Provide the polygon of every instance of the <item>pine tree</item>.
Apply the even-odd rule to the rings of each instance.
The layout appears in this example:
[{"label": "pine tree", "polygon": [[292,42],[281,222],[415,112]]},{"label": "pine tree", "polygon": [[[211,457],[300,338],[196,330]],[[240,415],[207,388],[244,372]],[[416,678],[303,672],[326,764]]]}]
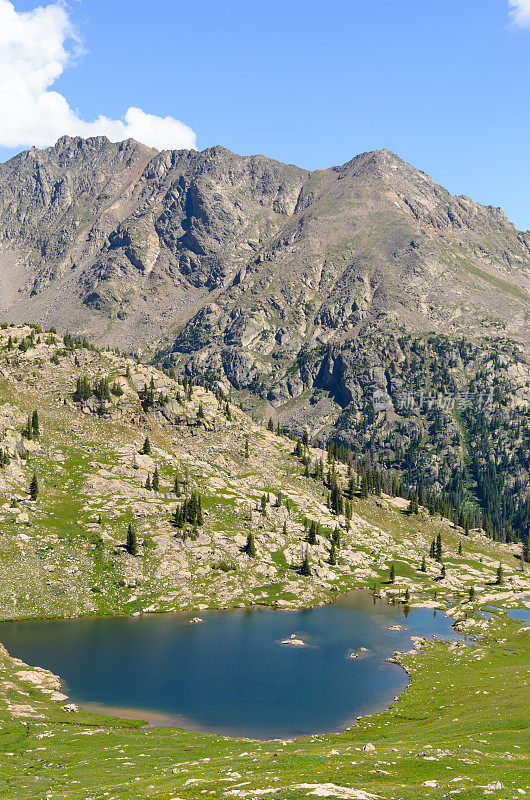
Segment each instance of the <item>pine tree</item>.
[{"label": "pine tree", "polygon": [[33,439],[33,434],[31,414],[28,414],[26,425],[23,429],[22,431],[22,435],[29,440]]},{"label": "pine tree", "polygon": [[178,475],[175,475],[174,484],[174,492],[177,497],[181,497],[180,483]]},{"label": "pine tree", "polygon": [[245,545],[243,548],[243,552],[245,552],[248,556],[253,558],[256,557],[256,549],[254,536],[253,532],[249,532],[247,536],[247,540]]},{"label": "pine tree", "polygon": [[173,527],[182,529],[184,526],[184,520],[182,508],[180,505],[175,510],[171,516],[170,521]]},{"label": "pine tree", "polygon": [[29,486],[29,492],[31,500],[35,501],[38,497],[39,493],[39,487],[37,477],[34,472]]},{"label": "pine tree", "polygon": [[409,506],[406,512],[410,515],[417,514],[419,509],[418,498],[417,494],[414,490],[410,495],[409,500]]},{"label": "pine tree", "polygon": [[150,475],[148,472],[147,478],[145,484],[145,489],[147,490],[151,490],[152,488],[152,487]]},{"label": "pine tree", "polygon": [[73,394],[73,400],[76,402],[82,402],[87,400],[93,395],[93,390],[87,376],[84,376],[76,379],[76,388]]},{"label": "pine tree", "polygon": [[287,526],[286,521],[284,521],[283,526],[283,536],[286,537],[287,535]]},{"label": "pine tree", "polygon": [[445,564],[443,564],[441,570],[441,577],[444,578],[446,577],[446,569]]},{"label": "pine tree", "polygon": [[38,438],[40,433],[39,422],[39,418],[37,410],[34,410],[32,416],[31,424],[33,437]]},{"label": "pine tree", "polygon": [[474,586],[471,586],[469,589],[469,601],[471,602],[475,599],[476,591]]},{"label": "pine tree", "polygon": [[390,569],[389,582],[393,584],[395,581],[395,566],[393,562]]},{"label": "pine tree", "polygon": [[436,545],[435,540],[432,540],[429,552],[429,556],[431,559],[435,559],[436,555]]},{"label": "pine tree", "polygon": [[310,566],[308,549],[306,548],[305,554],[300,569],[300,574],[307,577],[311,575],[311,570]]},{"label": "pine tree", "polygon": [[462,555],[462,545],[461,541],[459,541],[458,554],[458,555]]},{"label": "pine tree", "polygon": [[334,542],[332,542],[331,545],[329,555],[329,564],[331,565],[335,565],[337,564],[337,560],[336,547]]},{"label": "pine tree", "polygon": [[129,523],[127,533],[126,545],[126,549],[129,554],[133,556],[138,556],[138,545],[136,532],[134,528],[131,523]]},{"label": "pine tree", "polygon": [[436,560],[440,562],[442,558],[442,538],[440,533],[438,533],[436,540],[436,549],[435,556]]},{"label": "pine tree", "polygon": [[247,436],[245,439],[245,458],[249,459],[249,440]]},{"label": "pine tree", "polygon": [[423,556],[421,566],[420,568],[422,572],[426,572],[426,561],[425,556]]},{"label": "pine tree", "polygon": [[158,491],[159,489],[160,484],[158,468],[156,466],[153,474],[152,483],[152,488],[154,491]]},{"label": "pine tree", "polygon": [[408,587],[407,588],[405,594],[405,601],[407,604],[410,600],[410,591]]},{"label": "pine tree", "polygon": [[504,582],[504,576],[502,564],[499,563],[496,574],[496,585],[502,585]]},{"label": "pine tree", "polygon": [[141,452],[141,454],[148,455],[152,454],[151,453],[151,447],[150,443],[149,438],[150,437],[146,436]]},{"label": "pine tree", "polygon": [[197,418],[200,419],[204,419],[205,416],[203,406],[201,401],[199,404],[197,415]]},{"label": "pine tree", "polygon": [[364,473],[362,477],[360,491],[360,497],[364,499],[368,498],[368,481],[366,473]]},{"label": "pine tree", "polygon": [[308,535],[307,538],[307,542],[311,545],[316,545],[317,543],[316,530],[316,524],[315,522],[311,522]]},{"label": "pine tree", "polygon": [[204,524],[204,520],[202,508],[202,498],[200,494],[201,493],[197,493],[197,500],[196,521],[196,525],[200,527]]}]

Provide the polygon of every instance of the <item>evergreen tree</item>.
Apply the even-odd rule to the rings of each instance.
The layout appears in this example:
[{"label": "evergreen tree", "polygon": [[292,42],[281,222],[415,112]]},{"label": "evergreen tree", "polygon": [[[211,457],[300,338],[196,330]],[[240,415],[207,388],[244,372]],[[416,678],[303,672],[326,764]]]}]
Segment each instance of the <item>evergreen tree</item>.
[{"label": "evergreen tree", "polygon": [[245,552],[248,556],[253,558],[256,557],[256,549],[254,536],[253,532],[249,532],[247,536],[247,541],[243,548],[243,552]]},{"label": "evergreen tree", "polygon": [[311,545],[316,545],[317,543],[316,530],[316,524],[315,522],[311,522],[308,535],[307,538],[307,542]]},{"label": "evergreen tree", "polygon": [[37,410],[34,410],[32,416],[31,422],[32,432],[34,438],[38,438],[40,433],[39,422],[39,418]]},{"label": "evergreen tree", "polygon": [[458,551],[458,555],[462,555],[462,543],[463,542],[459,541]]},{"label": "evergreen tree", "polygon": [[25,426],[22,431],[22,435],[26,438],[30,440],[33,438],[33,434],[32,421],[31,414],[28,414],[27,421]]},{"label": "evergreen tree", "polygon": [[418,494],[414,491],[410,493],[409,502],[409,506],[406,512],[410,515],[417,514],[419,509],[418,498]]},{"label": "evergreen tree", "polygon": [[138,556],[138,545],[136,532],[132,524],[129,522],[127,533],[126,545],[126,549],[129,554],[133,556]]},{"label": "evergreen tree", "polygon": [[407,588],[405,594],[405,601],[407,604],[410,600],[410,591],[408,587]]},{"label": "evergreen tree", "polygon": [[170,521],[173,527],[181,529],[184,527],[184,518],[182,506],[178,506],[171,516]]},{"label": "evergreen tree", "polygon": [[471,586],[469,589],[469,601],[471,602],[475,599],[476,591],[474,586]]},{"label": "evergreen tree", "polygon": [[141,454],[148,455],[152,454],[151,453],[151,447],[150,443],[149,438],[150,437],[146,436],[141,452]]},{"label": "evergreen tree", "polygon": [[426,572],[426,561],[425,556],[423,556],[420,569],[422,572]]},{"label": "evergreen tree", "polygon": [[496,585],[502,585],[504,582],[504,577],[503,568],[501,563],[499,563],[496,574]]},{"label": "evergreen tree", "polygon": [[148,472],[147,478],[145,484],[145,489],[147,490],[151,490],[152,488],[152,487],[150,475]]},{"label": "evergreen tree", "polygon": [[198,494],[197,499],[196,523],[196,525],[200,527],[204,524],[204,520],[202,508],[202,498],[199,492]]},{"label": "evergreen tree", "polygon": [[436,545],[435,540],[432,540],[429,552],[429,556],[431,559],[435,559],[436,555]]},{"label": "evergreen tree", "polygon": [[446,577],[446,569],[445,564],[442,564],[441,573],[441,577],[444,578]]},{"label": "evergreen tree", "polygon": [[205,416],[203,406],[201,401],[199,404],[197,415],[197,418],[200,419],[204,419]]},{"label": "evergreen tree", "polygon": [[160,485],[158,468],[156,466],[153,474],[152,483],[152,489],[157,492],[159,489],[159,485]]},{"label": "evergreen tree", "polygon": [[395,566],[393,562],[390,569],[389,582],[393,584],[395,581]]},{"label": "evergreen tree", "polygon": [[336,478],[334,481],[335,484],[332,489],[330,497],[330,507],[333,512],[338,515],[343,513],[343,504],[342,495],[340,489],[336,483]]},{"label": "evergreen tree", "polygon": [[337,563],[337,556],[335,543],[332,541],[329,554],[329,564],[332,565],[336,565]]},{"label": "evergreen tree", "polygon": [[174,492],[177,497],[181,497],[180,483],[178,475],[175,475],[174,484]]},{"label": "evergreen tree", "polygon": [[92,396],[93,392],[91,385],[87,377],[85,376],[76,379],[76,388],[74,392],[72,397],[75,402],[82,402],[88,400]]},{"label": "evergreen tree", "polygon": [[269,418],[267,428],[270,432],[274,432],[274,425],[272,419],[273,418]]},{"label": "evergreen tree", "polygon": [[33,475],[29,487],[29,491],[30,497],[33,501],[37,500],[39,493],[39,487],[37,477],[35,472]]},{"label": "evergreen tree", "polygon": [[306,548],[305,554],[300,569],[300,574],[307,577],[311,575],[311,570],[310,566],[308,549]]},{"label": "evergreen tree", "polygon": [[361,480],[360,495],[361,498],[366,499],[368,496],[368,484],[367,475],[364,473]]},{"label": "evergreen tree", "polygon": [[245,439],[245,458],[249,459],[249,440],[247,436]]},{"label": "evergreen tree", "polygon": [[436,540],[436,551],[435,556],[436,560],[440,562],[442,559],[442,538],[440,533],[438,533]]},{"label": "evergreen tree", "polygon": [[288,536],[287,535],[287,526],[286,521],[284,521],[283,526],[283,530],[282,532],[284,537]]}]

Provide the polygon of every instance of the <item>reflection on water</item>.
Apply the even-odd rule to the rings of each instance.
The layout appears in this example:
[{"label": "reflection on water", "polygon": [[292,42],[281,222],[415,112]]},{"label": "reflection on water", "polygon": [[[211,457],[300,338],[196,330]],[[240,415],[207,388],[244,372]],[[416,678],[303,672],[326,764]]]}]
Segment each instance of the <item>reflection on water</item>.
[{"label": "reflection on water", "polygon": [[[411,635],[454,638],[450,620],[428,609],[410,609],[406,618],[401,606],[373,600],[371,592],[357,591],[340,597],[334,605],[292,612],[261,609],[199,612],[203,623],[189,624],[197,612],[123,617],[0,623],[0,639],[12,654],[30,664],[43,666],[62,676],[72,701],[85,705],[95,703],[105,707],[139,710],[156,724],[170,723],[191,729],[258,738],[286,737],[344,729],[354,722],[356,717],[387,706],[408,684],[404,670],[385,661],[396,650],[411,649]],[[279,644],[291,638],[302,644]]]}]

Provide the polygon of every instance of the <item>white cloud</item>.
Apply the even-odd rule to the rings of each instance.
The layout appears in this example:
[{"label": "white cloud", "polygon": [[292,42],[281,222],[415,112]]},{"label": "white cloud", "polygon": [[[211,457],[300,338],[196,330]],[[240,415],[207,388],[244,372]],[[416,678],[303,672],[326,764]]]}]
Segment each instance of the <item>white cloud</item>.
[{"label": "white cloud", "polygon": [[510,19],[515,26],[522,27],[530,27],[530,0],[508,0],[510,9]]},{"label": "white cloud", "polygon": [[192,129],[174,118],[154,116],[137,107],[130,107],[122,119],[111,119],[101,114],[95,121],[88,122],[80,118],[63,95],[50,88],[80,50],[79,38],[65,8],[59,1],[24,13],[16,11],[12,1],[0,0],[0,146],[10,147],[29,146],[45,147],[52,144],[63,134],[84,136],[105,135],[114,142],[130,137],[159,149],[195,148],[196,136]]}]

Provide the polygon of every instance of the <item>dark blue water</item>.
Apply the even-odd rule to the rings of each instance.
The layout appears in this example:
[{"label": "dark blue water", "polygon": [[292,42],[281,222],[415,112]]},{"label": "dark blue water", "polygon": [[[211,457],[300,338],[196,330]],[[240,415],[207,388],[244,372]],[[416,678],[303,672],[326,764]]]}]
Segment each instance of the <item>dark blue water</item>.
[{"label": "dark blue water", "polygon": [[[388,706],[409,682],[404,670],[385,661],[396,650],[411,649],[410,635],[454,637],[450,622],[443,613],[425,609],[412,609],[406,618],[401,607],[374,600],[368,592],[351,592],[334,605],[293,612],[264,609],[198,612],[203,623],[188,624],[197,612],[127,617],[12,622],[0,623],[0,639],[11,654],[32,665],[44,666],[62,677],[71,700],[80,704],[98,703],[106,707],[141,710],[147,719],[163,714],[166,721],[189,729],[257,738],[281,738],[344,729],[354,722],[356,717]],[[309,646],[298,648],[277,643],[296,632]],[[353,660],[347,656],[363,646],[370,651]],[[406,631],[388,631],[389,625],[402,624]]]}]

